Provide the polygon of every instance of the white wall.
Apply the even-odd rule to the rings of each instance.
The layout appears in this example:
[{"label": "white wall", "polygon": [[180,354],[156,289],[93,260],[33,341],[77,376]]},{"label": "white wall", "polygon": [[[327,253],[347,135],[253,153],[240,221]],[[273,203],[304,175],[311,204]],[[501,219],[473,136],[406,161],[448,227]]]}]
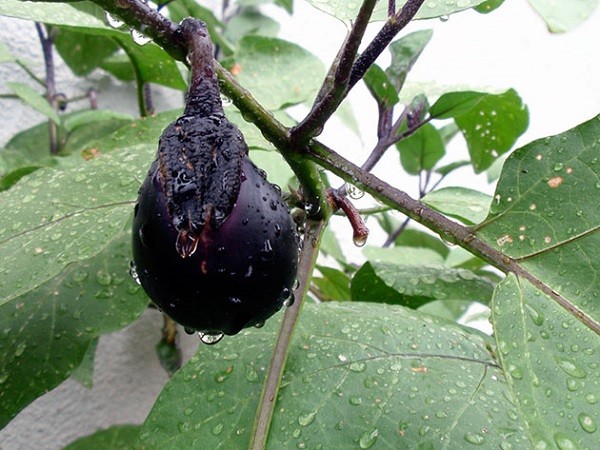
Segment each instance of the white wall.
[{"label": "white wall", "polygon": [[[597,114],[600,109],[600,49],[600,16],[598,12],[582,26],[569,34],[554,36],[549,34],[541,21],[523,0],[510,0],[495,13],[483,17],[471,12],[452,16],[448,22],[432,21],[416,23],[409,28],[435,27],[434,37],[411,74],[412,81],[436,80],[441,83],[474,86],[515,87],[530,109],[530,127],[520,143],[565,130]],[[154,347],[160,336],[161,318],[155,311],[148,311],[140,320],[122,331],[103,337],[98,348],[94,389],[88,390],[69,380],[27,408],[8,426],[0,432],[0,447],[4,450],[58,449],[78,437],[114,423],[142,423],[167,378],[154,355]],[[322,57],[325,62],[330,60],[344,35],[345,27],[334,19],[317,12],[307,4],[297,0],[295,17],[291,22],[286,14],[270,9],[283,19],[282,36],[300,43]],[[58,90],[74,96],[92,86],[100,87],[100,106],[136,114],[135,94],[131,87],[115,81],[99,72],[84,80],[73,78],[63,64],[58,63]],[[361,161],[373,144],[374,106],[360,90],[351,96],[362,126],[365,142],[361,142],[339,126],[326,128],[323,139],[352,160]],[[42,74],[43,66],[33,26],[25,22],[0,17],[0,38],[15,54],[34,62],[38,73]],[[0,99],[0,146],[17,131],[42,120],[41,116],[13,101]],[[14,66],[0,65],[0,92],[6,92],[5,81],[25,78]],[[170,91],[159,91],[155,97],[159,110],[179,104],[179,96]],[[414,187],[378,167],[376,172],[411,191]],[[197,340],[183,335],[186,356],[195,350]],[[483,181],[464,172],[454,182],[462,184],[466,175],[476,184]],[[381,166],[394,166],[397,156],[390,154]],[[347,225],[341,224],[338,232],[349,235]]]}]

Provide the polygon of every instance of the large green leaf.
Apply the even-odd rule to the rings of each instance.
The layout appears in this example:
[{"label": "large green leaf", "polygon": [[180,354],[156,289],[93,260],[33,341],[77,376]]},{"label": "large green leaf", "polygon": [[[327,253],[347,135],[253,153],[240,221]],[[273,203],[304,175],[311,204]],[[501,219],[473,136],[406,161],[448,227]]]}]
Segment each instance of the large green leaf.
[{"label": "large green leaf", "polygon": [[469,270],[449,268],[441,266],[400,265],[387,263],[367,262],[357,273],[352,280],[351,291],[353,301],[359,301],[398,304],[412,308],[416,308],[435,300],[464,300],[488,303],[492,295],[494,284],[487,278],[480,276]]},{"label": "large green leaf", "polygon": [[511,275],[499,285],[493,300],[492,317],[500,358],[507,373],[510,386],[522,417],[527,424],[527,430],[534,448],[555,449],[597,448],[600,413],[597,403],[600,392],[600,375],[598,353],[600,348],[598,335],[573,317],[546,295],[541,295],[538,289],[528,282]]},{"label": "large green leaf", "polygon": [[69,265],[56,277],[0,307],[0,396],[0,428],[4,425],[22,409],[37,397],[49,391],[69,376],[82,360],[89,346],[98,335],[119,329],[136,319],[147,306],[147,296],[128,274],[129,262],[131,258],[130,233],[120,233],[118,238],[96,257]]},{"label": "large green leaf", "polygon": [[397,91],[394,85],[388,76],[382,68],[375,64],[373,64],[366,72],[363,80],[373,97],[382,108],[389,108],[397,104],[399,100]]},{"label": "large green leaf", "polygon": [[324,65],[313,55],[295,44],[279,39],[261,36],[249,35],[240,39],[237,50],[232,59],[224,63],[236,76],[244,87],[248,89],[257,100],[268,109],[274,110],[313,99],[316,94],[325,73]]},{"label": "large green leaf", "polygon": [[[426,0],[416,15],[414,19],[424,19],[442,17],[471,8],[484,2],[486,0],[447,0],[443,1],[433,0]],[[353,0],[308,0],[314,7],[339,19],[345,21],[354,20],[360,8],[361,3]],[[387,19],[387,2],[379,2],[375,9],[371,19],[373,21]],[[400,0],[396,2],[396,11],[406,4],[406,0]]]},{"label": "large green leaf", "polygon": [[550,31],[556,33],[569,31],[576,27],[591,16],[598,6],[598,0],[581,0],[565,2],[550,0],[529,0],[530,4],[545,21]]},{"label": "large green leaf", "polygon": [[476,233],[495,247],[513,258],[544,285],[560,297],[562,305],[526,281],[510,278],[498,288],[492,309],[495,331],[505,368],[511,376],[511,386],[520,402],[520,409],[528,422],[534,442],[544,441],[548,448],[596,448],[597,436],[593,433],[598,423],[598,408],[593,406],[598,396],[598,350],[600,346],[600,303],[598,297],[600,290],[600,210],[598,206],[600,199],[600,115],[562,134],[533,142],[516,151],[507,159],[502,172],[489,216]]},{"label": "large green leaf", "polygon": [[[293,339],[268,439],[267,449],[298,448],[424,448],[465,448],[478,445],[487,448],[527,448],[526,437],[502,373],[489,351],[489,339],[470,333],[455,324],[401,308],[382,305],[325,303],[305,306]],[[141,430],[142,445],[148,449],[217,448],[248,448],[255,413],[278,324],[276,320],[271,320],[261,329],[247,330],[212,347],[202,346],[194,357],[167,384]]]},{"label": "large green leaf", "polygon": [[524,267],[580,308],[596,322],[600,322],[600,304],[597,297],[600,290],[600,260],[597,256],[600,252],[600,154],[600,115],[564,133],[535,141],[515,151],[506,161],[497,188],[488,218],[478,227],[478,235],[519,262]]},{"label": "large green leaf", "polygon": [[67,446],[62,450],[136,450],[141,448],[137,443],[140,425],[116,425],[109,428],[97,431],[91,435],[79,439]]},{"label": "large green leaf", "polygon": [[0,305],[36,287],[55,276],[69,263],[87,259],[99,253],[120,233],[132,210],[139,186],[138,180],[142,180],[155,151],[155,145],[137,144],[66,170],[41,169],[24,178],[9,190],[0,193],[0,202],[4,211],[11,212],[0,216]]}]

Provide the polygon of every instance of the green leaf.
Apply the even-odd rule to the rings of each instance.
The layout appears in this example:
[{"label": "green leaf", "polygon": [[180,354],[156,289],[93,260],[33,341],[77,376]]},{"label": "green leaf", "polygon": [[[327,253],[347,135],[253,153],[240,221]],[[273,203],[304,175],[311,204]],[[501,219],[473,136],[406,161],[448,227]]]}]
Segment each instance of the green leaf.
[{"label": "green leaf", "polygon": [[312,281],[318,288],[321,294],[321,299],[337,301],[345,301],[350,300],[350,277],[343,272],[337,269],[320,265],[317,265],[318,270],[322,275],[322,277],[313,277]]},{"label": "green leaf", "polygon": [[558,2],[550,0],[529,0],[530,4],[547,24],[549,31],[556,33],[570,31],[589,18],[596,9],[598,5],[598,0],[582,0],[567,2]]},{"label": "green leaf", "polygon": [[437,119],[445,119],[457,117],[470,111],[478,105],[484,98],[490,94],[481,92],[467,91],[463,91],[461,92],[452,92],[444,93],[430,108],[429,112],[431,117]]},{"label": "green leaf", "polygon": [[521,265],[579,308],[596,323],[600,323],[600,304],[597,300],[597,294],[600,290],[600,260],[597,256],[600,252],[600,210],[597,205],[600,195],[600,155],[598,150],[600,131],[600,115],[570,130],[555,136],[535,141],[513,152],[506,161],[500,178],[488,218],[477,228],[477,235],[508,255],[519,260]]},{"label": "green leaf", "polygon": [[346,260],[341,247],[339,241],[331,229],[327,227],[321,239],[320,251],[326,256],[330,256],[339,262],[345,262]]},{"label": "green leaf", "polygon": [[[122,47],[134,68],[134,73],[143,83],[155,83],[178,90],[185,90],[187,86],[175,61],[165,53],[163,49],[152,43],[141,46],[135,43],[128,37],[126,38],[118,38],[116,42]],[[101,64],[102,68],[111,69],[110,60],[108,64]],[[123,73],[121,69],[116,73]]]},{"label": "green leaf", "polygon": [[251,92],[254,97],[267,109],[274,110],[311,100],[315,97],[325,73],[323,64],[313,55],[297,45],[280,39],[250,35],[242,37],[238,44],[238,49],[233,58],[223,63],[229,68],[235,72],[240,83]]},{"label": "green leaf", "polygon": [[433,30],[421,30],[410,33],[395,41],[388,46],[392,57],[390,67],[385,71],[397,92],[401,90],[408,74],[414,64],[430,40],[433,34]]},{"label": "green leaf", "polygon": [[445,176],[457,169],[471,164],[471,162],[469,161],[463,160],[461,161],[456,161],[435,169],[435,172],[440,174],[441,175]]},{"label": "green leaf", "polygon": [[77,381],[90,390],[93,386],[93,380],[95,357],[97,346],[99,339],[96,338],[91,341],[86,350],[80,363],[71,373],[71,378]]},{"label": "green leaf", "polygon": [[225,38],[233,43],[237,43],[239,39],[246,35],[258,35],[272,37],[276,37],[279,31],[280,26],[278,22],[254,9],[246,9],[235,15],[227,22],[224,34]]},{"label": "green leaf", "polygon": [[250,151],[250,158],[258,167],[266,172],[269,182],[273,183],[285,190],[294,174],[287,163],[279,152],[273,150],[269,151],[255,149]]},{"label": "green leaf", "polygon": [[400,158],[402,165],[406,172],[412,175],[416,175],[425,170],[431,170],[435,165],[445,154],[445,145],[437,129],[429,123],[424,125],[418,130],[408,137],[396,143],[396,147],[400,152]]},{"label": "green leaf", "polygon": [[436,210],[444,214],[457,219],[468,225],[473,225],[482,222],[487,216],[492,197],[481,192],[472,189],[460,187],[445,187],[429,193],[421,199],[421,201]]},{"label": "green leaf", "polygon": [[100,65],[103,60],[115,52],[119,49],[118,45],[110,38],[101,36],[94,36],[82,33],[65,28],[59,28],[59,32],[54,41],[57,50],[59,54],[75,75],[82,76],[87,75]]},{"label": "green leaf", "polygon": [[[564,133],[532,142],[511,154],[504,165],[489,216],[477,231],[477,235],[518,262],[523,268],[539,280],[538,288],[522,278],[518,280],[511,276],[499,286],[492,304],[493,323],[503,364],[510,376],[511,387],[520,399],[521,414],[528,423],[534,444],[563,448],[594,448],[598,438],[590,431],[600,423],[599,410],[593,406],[600,391],[596,354],[600,345],[600,338],[596,330],[600,329],[600,303],[597,296],[600,291],[600,211],[597,206],[600,193],[600,160],[598,150],[600,131],[600,115]],[[542,292],[540,286],[557,293],[561,303]],[[567,308],[578,311],[571,314]]]},{"label": "green leaf", "polygon": [[479,5],[473,8],[476,11],[482,14],[486,14],[491,12],[495,10],[501,6],[504,2],[504,0],[487,0],[485,1]]},{"label": "green leaf", "polygon": [[155,145],[140,144],[122,148],[120,152],[106,154],[99,158],[66,170],[41,169],[23,179],[9,190],[0,194],[0,202],[6,210],[12,213],[0,216],[0,305],[36,287],[55,276],[69,263],[85,260],[98,254],[120,233],[131,214],[139,185],[138,180],[143,178],[155,152]]},{"label": "green leaf", "polygon": [[[508,376],[509,386],[517,403],[520,415],[527,424],[526,429],[534,448],[596,448],[598,443],[597,429],[600,422],[600,410],[596,404],[600,390],[600,373],[598,363],[599,336],[569,313],[527,281],[510,275],[498,286],[493,299],[492,316],[499,357]],[[568,274],[573,279],[575,274]]]},{"label": "green leaf", "polygon": [[[128,274],[129,262],[131,257],[130,234],[121,232],[108,247],[94,258],[68,265],[58,276],[0,306],[0,349],[0,427],[4,425],[34,399],[52,389],[69,376],[82,361],[91,342],[101,334],[117,330],[132,322],[146,309],[148,301],[146,295]],[[21,264],[26,265],[24,259]]]},{"label": "green leaf", "polygon": [[[415,19],[425,19],[442,17],[468,9],[484,2],[484,0],[449,0],[443,1],[427,0],[416,14]],[[351,0],[309,0],[309,3],[316,8],[343,21],[351,21],[355,19],[362,3]],[[387,2],[379,2],[376,6],[371,21],[387,20]],[[400,0],[396,2],[396,11],[399,11],[406,2],[406,0]]]},{"label": "green leaf", "polygon": [[417,265],[442,263],[444,258],[436,249],[426,248],[421,248],[409,246],[397,246],[389,248],[385,248],[373,247],[368,245],[363,248],[363,253],[368,260],[371,261],[404,265]]},{"label": "green leaf", "polygon": [[101,19],[102,13],[102,9],[88,2],[73,2],[73,4],[48,2],[39,2],[15,0],[3,0],[0,4],[0,15],[18,18],[50,24],[69,26],[75,28],[80,28],[95,29],[99,31],[120,33],[112,29]]},{"label": "green leaf", "polygon": [[[361,268],[352,282],[352,300],[359,301],[378,302],[399,304],[413,309],[435,300],[461,300],[476,301],[484,304],[489,302],[492,296],[494,284],[484,277],[478,276],[474,272],[463,269],[454,269],[438,266],[403,265],[374,262],[368,262]],[[380,285],[380,281],[399,295],[392,295]]]},{"label": "green leaf", "polygon": [[455,117],[455,120],[467,142],[472,162],[475,172],[479,173],[491,166],[497,157],[509,151],[517,139],[528,127],[528,111],[516,92],[512,89],[498,95],[488,94],[470,111]]},{"label": "green leaf", "polygon": [[98,431],[91,435],[79,439],[65,447],[63,450],[140,450],[141,448],[138,442],[138,438],[140,425],[114,425],[112,427]]},{"label": "green leaf", "polygon": [[395,242],[395,246],[403,246],[419,248],[426,248],[434,251],[444,258],[449,254],[449,249],[438,237],[423,231],[409,228],[404,230],[398,237]]},{"label": "green leaf", "polygon": [[[435,448],[441,441],[449,448],[464,448],[465,443],[474,442],[493,448],[510,445],[514,448],[528,448],[523,426],[512,403],[502,372],[488,350],[490,340],[449,322],[398,307],[330,302],[318,305],[306,304],[293,337],[266,449],[301,448]],[[217,448],[248,449],[256,409],[278,327],[278,321],[272,319],[261,329],[246,330],[211,347],[203,347],[168,383],[155,404],[140,433],[143,446],[148,449]]]},{"label": "green leaf", "polygon": [[7,85],[22,101],[50,119],[56,124],[60,126],[60,118],[57,112],[49,103],[47,99],[26,84],[15,82],[6,82]]},{"label": "green leaf", "polygon": [[378,65],[374,64],[367,70],[363,79],[369,91],[373,97],[382,108],[389,108],[397,104],[399,100],[397,90],[388,77],[388,75]]}]

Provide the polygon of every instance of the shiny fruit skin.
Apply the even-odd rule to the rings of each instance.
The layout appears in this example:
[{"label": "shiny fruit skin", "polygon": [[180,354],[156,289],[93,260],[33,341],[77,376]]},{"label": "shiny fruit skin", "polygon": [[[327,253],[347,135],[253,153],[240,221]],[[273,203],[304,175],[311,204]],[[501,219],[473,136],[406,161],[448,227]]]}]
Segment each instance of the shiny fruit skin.
[{"label": "shiny fruit skin", "polygon": [[169,214],[157,162],[153,163],[148,176],[141,187],[133,225],[133,257],[140,283],[151,299],[162,311],[187,328],[205,333],[234,335],[247,326],[260,325],[282,307],[284,300],[290,295],[296,276],[298,253],[298,236],[287,206],[281,199],[279,190],[268,182],[248,158],[243,157],[240,189],[233,210],[217,228],[207,224],[203,227],[196,250],[188,257],[182,258],[175,247],[178,233]]}]

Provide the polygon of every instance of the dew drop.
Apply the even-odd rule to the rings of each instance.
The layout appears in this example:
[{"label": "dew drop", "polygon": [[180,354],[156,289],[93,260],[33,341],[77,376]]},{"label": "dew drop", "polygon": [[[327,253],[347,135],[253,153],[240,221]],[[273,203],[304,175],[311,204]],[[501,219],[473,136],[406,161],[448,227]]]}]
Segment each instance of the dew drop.
[{"label": "dew drop", "polygon": [[361,449],[367,449],[372,447],[376,442],[379,435],[379,430],[376,428],[369,431],[364,432],[359,439],[359,445]]},{"label": "dew drop", "polygon": [[356,186],[352,184],[347,184],[347,185],[346,189],[350,198],[357,200],[363,197],[364,195],[364,191],[363,191]]},{"label": "dew drop", "polygon": [[112,15],[108,12],[106,12],[105,15],[106,20],[109,26],[113,28],[117,29],[123,26],[124,22]]},{"label": "dew drop", "polygon": [[274,255],[274,251],[273,250],[272,245],[269,239],[266,239],[263,243],[263,245],[260,251],[260,255],[262,260],[264,261],[268,261],[273,259]]},{"label": "dew drop", "polygon": [[228,97],[222,94],[221,93],[220,97],[223,107],[227,107],[232,105],[232,100]]},{"label": "dew drop", "polygon": [[482,445],[485,441],[484,437],[478,433],[466,433],[464,437],[465,440],[470,443],[474,445]]},{"label": "dew drop", "polygon": [[580,425],[583,430],[589,433],[595,433],[597,430],[597,426],[593,418],[589,415],[585,413],[580,413],[578,417],[578,421]]},{"label": "dew drop", "polygon": [[15,352],[15,356],[18,357],[22,355],[25,352],[27,345],[25,342],[22,342],[16,347]]},{"label": "dew drop", "polygon": [[299,425],[303,427],[305,427],[313,423],[315,420],[317,412],[316,411],[312,411],[304,414],[299,415],[297,420]]},{"label": "dew drop", "polygon": [[366,368],[366,364],[363,362],[352,362],[348,367],[348,369],[354,372],[359,373],[364,372]]},{"label": "dew drop", "polygon": [[574,442],[570,439],[562,432],[558,432],[554,435],[554,439],[556,444],[560,450],[573,450],[577,448],[577,447]]},{"label": "dew drop", "polygon": [[443,15],[439,17],[440,21],[445,22],[447,22],[449,19],[450,18],[449,15],[445,15],[447,14]]},{"label": "dew drop", "polygon": [[354,236],[353,238],[353,242],[355,246],[359,247],[363,247],[366,243],[368,238],[368,235],[366,234],[364,235]]},{"label": "dew drop", "polygon": [[587,376],[586,372],[573,362],[566,359],[558,359],[557,361],[560,368],[567,374],[577,378],[584,378]]},{"label": "dew drop", "polygon": [[286,307],[289,307],[293,305],[295,301],[295,295],[294,293],[290,293],[290,295],[283,301],[283,305]]},{"label": "dew drop", "polygon": [[7,372],[4,372],[0,373],[0,384],[4,384],[7,380],[9,376],[9,373]]},{"label": "dew drop", "polygon": [[133,261],[132,260],[129,264],[129,274],[137,284],[141,285],[142,283],[140,280],[140,276],[138,275],[137,270]]},{"label": "dew drop", "polygon": [[214,426],[211,430],[212,434],[216,436],[221,434],[224,428],[224,427],[223,423],[218,423],[218,424]]},{"label": "dew drop", "polygon": [[202,343],[206,344],[207,345],[213,345],[217,343],[224,337],[224,333],[208,333],[198,332],[198,335]]},{"label": "dew drop", "polygon": [[255,328],[259,329],[263,327],[265,323],[263,320],[262,322],[258,322],[255,324],[254,325]]}]

